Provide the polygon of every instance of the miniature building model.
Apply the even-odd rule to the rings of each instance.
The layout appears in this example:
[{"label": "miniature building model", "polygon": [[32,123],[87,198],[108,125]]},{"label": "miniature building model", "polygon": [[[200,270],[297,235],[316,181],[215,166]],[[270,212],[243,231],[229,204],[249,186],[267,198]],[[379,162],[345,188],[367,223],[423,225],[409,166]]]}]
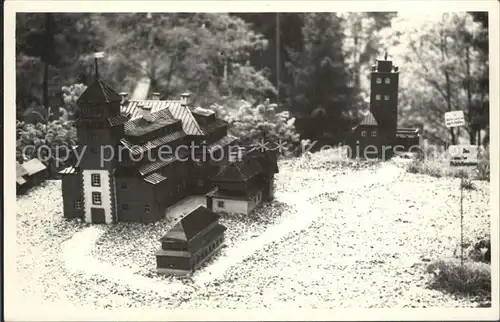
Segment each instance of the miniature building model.
[{"label": "miniature building model", "polygon": [[[403,148],[408,148],[408,144],[418,142],[420,137],[419,129],[397,129],[398,115],[398,92],[399,68],[387,59],[387,52],[383,60],[377,60],[376,65],[372,65],[371,78],[370,111],[358,126],[354,128],[348,143],[351,150],[351,157],[356,158],[368,158],[381,157],[382,155],[391,156],[393,147],[399,144]],[[385,152],[384,147],[391,147]],[[375,147],[371,151],[368,146]]]},{"label": "miniature building model", "polygon": [[[192,110],[187,104],[187,94],[180,101],[170,100],[159,100],[159,95],[154,95],[154,100],[127,101],[126,95],[120,95],[98,78],[87,89],[77,101],[81,113],[76,123],[79,146],[74,148],[82,157],[80,163],[61,171],[64,203],[64,215],[68,218],[81,218],[90,223],[110,223],[119,221],[152,222],[164,218],[166,208],[185,197],[195,193],[207,193],[212,187],[209,177],[216,173],[225,159],[214,161],[213,155],[237,142],[236,138],[227,134],[227,123],[206,110]],[[194,159],[188,148],[192,145],[198,147]]]},{"label": "miniature building model", "polygon": [[22,194],[28,189],[35,186],[39,185],[47,179],[48,175],[48,171],[45,165],[38,159],[34,158],[25,162],[22,164],[16,161],[16,182],[17,194]]},{"label": "miniature building model", "polygon": [[263,151],[259,148],[254,147],[243,153],[242,159],[230,162],[221,169],[212,179],[216,187],[206,195],[208,209],[218,212],[239,213],[249,214],[258,204],[264,201],[269,201],[273,199],[274,174],[278,172],[277,159],[276,151],[270,150]]},{"label": "miniature building model", "polygon": [[157,265],[157,272],[163,274],[185,275],[193,272],[197,269],[224,244],[224,233],[226,228],[218,222],[219,216],[215,213],[202,206],[200,206],[184,217],[164,236],[160,240],[162,244],[162,248],[156,253]]}]

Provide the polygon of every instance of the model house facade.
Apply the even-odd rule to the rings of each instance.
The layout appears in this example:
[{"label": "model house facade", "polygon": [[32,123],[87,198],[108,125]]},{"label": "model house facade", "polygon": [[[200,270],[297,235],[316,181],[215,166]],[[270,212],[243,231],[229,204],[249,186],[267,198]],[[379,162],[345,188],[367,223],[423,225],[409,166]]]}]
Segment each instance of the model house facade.
[{"label": "model house facade", "polygon": [[201,206],[191,212],[174,225],[160,240],[162,247],[156,254],[157,266],[157,272],[161,274],[184,275],[192,273],[196,270],[208,259],[221,248],[224,242],[224,233],[227,228],[219,223],[219,215]]},{"label": "model house facade", "polygon": [[[202,109],[193,109],[188,106],[186,94],[179,100],[161,100],[127,101],[125,95],[120,95],[100,80],[96,80],[81,96],[77,102],[80,112],[76,123],[79,146],[73,148],[82,156],[80,163],[61,171],[65,218],[81,218],[90,223],[110,223],[119,221],[152,222],[163,218],[167,207],[194,193],[205,193],[213,187],[209,178],[217,173],[222,165],[227,162],[229,146],[237,143],[237,138],[227,134],[227,122],[217,118],[213,112]],[[223,159],[212,157],[219,154],[223,155]]]},{"label": "model house facade", "polygon": [[392,60],[387,60],[387,53],[384,60],[377,60],[371,71],[370,109],[359,125],[354,128],[348,141],[351,152],[351,157],[356,158],[370,158],[391,157],[394,151],[393,147],[398,145],[401,152],[408,149],[410,145],[420,140],[420,133],[418,128],[406,128],[398,129],[398,96],[399,68],[393,64]]}]

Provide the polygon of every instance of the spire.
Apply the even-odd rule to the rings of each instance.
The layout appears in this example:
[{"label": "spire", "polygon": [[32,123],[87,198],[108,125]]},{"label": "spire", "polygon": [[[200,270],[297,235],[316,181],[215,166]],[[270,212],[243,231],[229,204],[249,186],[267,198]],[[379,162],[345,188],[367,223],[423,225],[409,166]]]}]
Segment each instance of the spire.
[{"label": "spire", "polygon": [[95,51],[94,55],[95,69],[95,79],[97,80],[99,79],[98,68],[98,58],[103,58],[104,56],[104,52],[98,52],[96,48]]},{"label": "spire", "polygon": [[384,60],[387,60],[388,54],[386,50],[384,57]]}]

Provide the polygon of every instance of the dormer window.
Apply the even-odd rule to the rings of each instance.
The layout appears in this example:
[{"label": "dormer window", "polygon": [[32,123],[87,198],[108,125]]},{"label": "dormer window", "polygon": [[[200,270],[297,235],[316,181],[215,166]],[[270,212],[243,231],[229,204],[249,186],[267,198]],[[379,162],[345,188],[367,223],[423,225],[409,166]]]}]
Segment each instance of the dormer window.
[{"label": "dormer window", "polygon": [[390,78],[388,77],[386,77],[384,81],[385,81],[385,84],[390,84]]},{"label": "dormer window", "polygon": [[378,93],[375,97],[376,100],[380,100],[381,99],[381,95],[379,94]]},{"label": "dormer window", "polygon": [[376,78],[376,83],[379,84],[381,84],[382,83],[382,79],[379,77]]}]

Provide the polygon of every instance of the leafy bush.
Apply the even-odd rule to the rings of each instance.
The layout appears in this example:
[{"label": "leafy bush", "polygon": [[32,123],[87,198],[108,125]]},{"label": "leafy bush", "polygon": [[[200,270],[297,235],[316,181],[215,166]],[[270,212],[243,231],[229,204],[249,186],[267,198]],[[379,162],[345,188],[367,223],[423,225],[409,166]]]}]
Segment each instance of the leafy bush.
[{"label": "leafy bush", "polygon": [[18,121],[16,125],[16,159],[21,162],[25,159],[39,158],[52,172],[62,167],[68,165],[68,154],[71,149],[76,143],[76,129],[71,122],[64,122],[56,120],[47,124],[39,123],[35,125]]},{"label": "leafy bush", "polygon": [[484,180],[489,181],[490,179],[490,164],[489,153],[486,149],[486,151],[480,154],[477,167],[477,179],[480,180]]},{"label": "leafy bush", "polygon": [[454,260],[438,260],[428,265],[427,272],[433,275],[429,281],[429,287],[440,290],[446,291],[450,293],[458,293],[470,296],[470,295],[489,296],[491,295],[491,270],[490,265],[483,263],[468,261],[462,266],[459,260],[452,259]]},{"label": "leafy bush", "polygon": [[68,113],[70,118],[72,118],[76,111],[77,107],[76,101],[87,88],[87,86],[83,84],[74,84],[70,86],[64,86],[62,87],[63,99],[65,106],[65,108]]},{"label": "leafy bush", "polygon": [[300,147],[300,136],[297,132],[294,125],[295,119],[290,117],[289,112],[285,111],[277,112],[278,106],[275,104],[271,104],[267,101],[254,107],[249,103],[245,101],[241,101],[239,109],[233,113],[224,106],[214,104],[210,108],[215,111],[218,117],[222,118],[230,123],[230,132],[241,139],[243,144],[250,143],[254,143],[260,141],[279,144],[284,148],[281,152],[286,155],[294,154]]},{"label": "leafy bush", "polygon": [[451,166],[447,163],[438,161],[426,160],[418,160],[416,159],[407,164],[406,171],[410,173],[419,174],[423,174],[438,178],[445,177],[464,178],[464,188],[469,189],[467,188],[473,189],[474,187],[470,180],[478,177],[476,169],[469,167],[455,167]]},{"label": "leafy bush", "polygon": [[461,183],[461,187],[464,189],[469,190],[475,190],[475,186],[472,182],[472,181],[468,179],[464,179]]}]

